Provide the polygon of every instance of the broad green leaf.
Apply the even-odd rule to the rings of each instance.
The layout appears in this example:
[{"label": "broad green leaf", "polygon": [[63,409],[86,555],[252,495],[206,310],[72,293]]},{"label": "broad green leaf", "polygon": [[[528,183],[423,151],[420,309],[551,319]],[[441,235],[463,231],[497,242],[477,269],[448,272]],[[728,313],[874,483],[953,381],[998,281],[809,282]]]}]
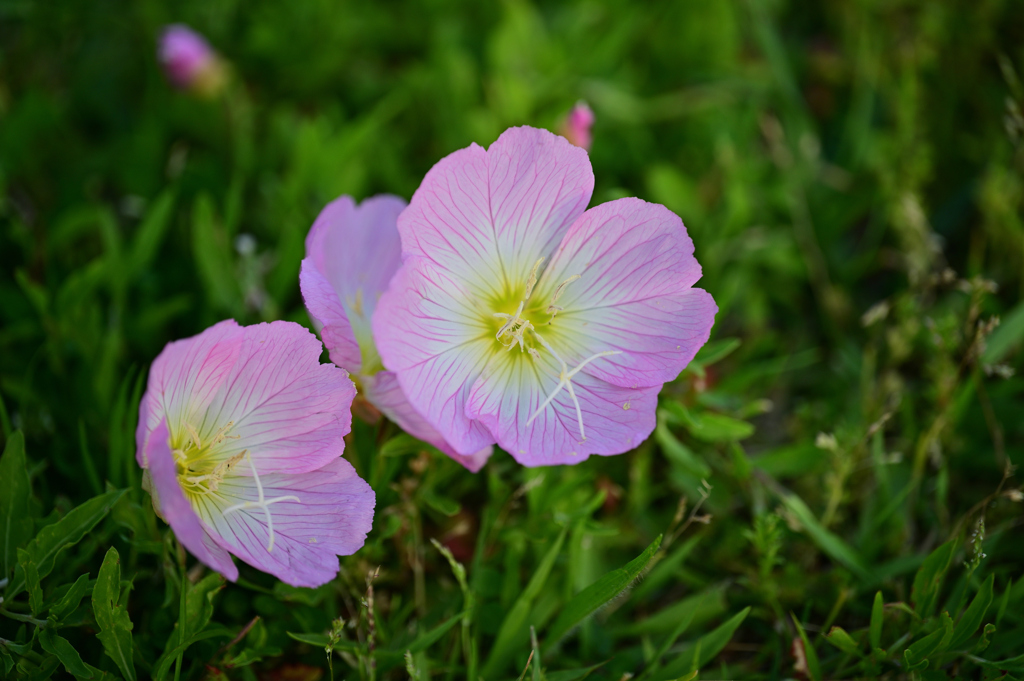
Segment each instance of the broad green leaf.
[{"label": "broad green leaf", "polygon": [[17,549],[23,547],[32,537],[32,520],[30,515],[29,502],[31,491],[26,462],[23,433],[17,430],[7,441],[3,454],[0,458],[0,567],[3,571],[0,575],[0,579],[11,578],[18,563]]},{"label": "broad green leaf", "polygon": [[318,647],[322,647],[326,648],[330,642],[330,638],[325,634],[317,634],[303,633],[287,632],[287,635],[294,640]]},{"label": "broad green leaf", "polygon": [[541,592],[560,552],[568,531],[565,527],[559,533],[556,539],[542,559],[526,587],[516,600],[501,625],[491,652],[482,672],[483,678],[495,678],[502,672],[518,646],[526,640],[529,625],[527,621],[533,602]]},{"label": "broad green leaf", "polygon": [[15,664],[14,660],[4,645],[0,642],[0,660],[3,664],[4,674],[9,675]]},{"label": "broad green leaf", "polygon": [[984,583],[954,628],[953,636],[949,644],[949,648],[955,649],[965,645],[978,629],[994,599],[994,575],[990,575]]},{"label": "broad green leaf", "polygon": [[80,602],[89,591],[90,586],[89,574],[82,574],[71,586],[68,590],[49,610],[49,615],[58,619],[58,621],[71,614],[77,609]]},{"label": "broad green leaf", "polygon": [[[655,654],[647,664],[647,669],[653,671],[657,669],[666,653],[691,624],[698,609],[698,604],[693,604],[695,606],[683,612],[679,616],[675,627],[659,648]],[[640,679],[649,675],[646,670]],[[709,594],[707,591],[703,596],[706,598]]]},{"label": "broad green leaf", "polygon": [[941,628],[915,642],[904,651],[904,656],[908,669],[916,669],[925,664],[930,655],[944,652],[953,634],[953,623],[947,612],[941,615]]},{"label": "broad green leaf", "polygon": [[779,495],[783,503],[801,523],[809,536],[821,550],[862,579],[870,578],[870,573],[859,554],[841,539],[823,526],[800,498],[794,494],[788,493]]},{"label": "broad green leaf", "polygon": [[872,609],[869,628],[869,639],[872,650],[876,649],[881,647],[881,640],[884,616],[884,601],[881,591],[877,591],[875,596]]},{"label": "broad green leaf", "polygon": [[[170,648],[159,658],[153,669],[152,678],[156,681],[162,681],[167,676],[179,653],[183,653],[192,645],[201,641],[213,638],[224,638],[231,639],[237,634],[228,628],[219,626],[205,630],[186,639],[184,643]],[[176,638],[172,634],[172,639]]]},{"label": "broad green leaf", "polygon": [[581,681],[607,663],[603,662],[589,667],[568,670],[564,670],[553,672],[547,672],[546,677],[547,681]]},{"label": "broad green leaf", "polygon": [[135,681],[136,676],[133,659],[132,632],[133,626],[124,603],[119,605],[120,593],[120,568],[119,555],[115,548],[111,547],[105,557],[99,572],[92,596],[92,605],[95,618],[100,630],[98,636],[104,647],[105,653],[115,662],[125,679]]},{"label": "broad green leaf", "polygon": [[661,447],[663,452],[669,460],[681,467],[694,478],[700,479],[709,477],[711,473],[710,467],[696,456],[693,452],[675,437],[664,422],[660,419],[655,431],[655,439]]},{"label": "broad green leaf", "polygon": [[852,654],[859,654],[858,646],[855,640],[843,629],[837,626],[833,626],[826,638],[832,644],[844,652]]},{"label": "broad green leaf", "polygon": [[575,595],[565,606],[546,633],[546,643],[549,648],[587,617],[626,590],[646,568],[660,547],[662,538],[660,534],[639,556],[622,567],[607,574]]},{"label": "broad green leaf", "polygon": [[957,540],[953,539],[936,548],[926,559],[916,574],[913,582],[911,596],[915,613],[922,617],[930,615],[938,599],[939,590],[945,574],[951,562],[957,547]]},{"label": "broad green leaf", "polygon": [[39,634],[40,644],[44,651],[56,656],[67,672],[80,679],[92,679],[93,675],[75,648],[65,639],[55,633],[53,625],[42,628]]},{"label": "broad green leaf", "polygon": [[736,630],[743,622],[752,608],[748,606],[725,622],[696,641],[692,647],[687,647],[672,661],[656,673],[653,677],[653,681],[668,681],[676,679],[704,666],[718,655],[731,639]]},{"label": "broad green leaf", "polygon": [[[28,545],[26,549],[34,562],[40,578],[46,577],[53,569],[56,557],[62,550],[77,543],[101,521],[124,493],[124,490],[115,490],[93,498],[73,509],[56,523],[44,527]],[[25,577],[16,575],[9,593],[13,596],[21,591],[25,584]]]},{"label": "broad green leaf", "polygon": [[50,678],[59,667],[61,663],[59,658],[55,655],[49,653],[42,661],[39,666],[29,677],[29,681],[42,681]]},{"label": "broad green leaf", "polygon": [[1000,604],[997,611],[995,623],[998,625],[1001,621],[1005,613],[1008,606],[1013,588],[1012,576],[1008,581],[1002,597],[1000,600]]},{"label": "broad green leaf", "polygon": [[213,200],[206,194],[201,194],[193,206],[192,225],[192,253],[201,280],[208,298],[215,307],[223,311],[232,312],[237,308],[241,295],[232,256],[225,232],[216,222]]},{"label": "broad green leaf", "polygon": [[984,351],[981,358],[983,364],[991,365],[1000,362],[1014,346],[1024,340],[1024,301],[1016,306],[1010,313],[1003,317],[1000,324],[986,340]]},{"label": "broad green leaf", "polygon": [[697,625],[715,618],[726,612],[725,585],[714,585],[697,594],[685,598],[669,605],[661,610],[642,620],[628,624],[614,631],[625,635],[636,636],[669,632],[673,630],[682,617],[686,617],[688,612],[694,611],[693,620]]},{"label": "broad green leaf", "polygon": [[695,535],[684,542],[659,560],[647,574],[644,579],[634,590],[635,598],[642,599],[666,582],[674,577],[686,559],[693,551],[701,539],[701,535]]},{"label": "broad green leaf", "polygon": [[131,253],[128,263],[130,270],[129,278],[133,278],[146,269],[157,252],[171,222],[175,198],[175,191],[170,188],[163,191],[149,208],[139,227],[132,244]]},{"label": "broad green leaf", "polygon": [[740,339],[736,338],[731,338],[708,342],[698,352],[693,361],[702,365],[710,365],[720,361],[740,347],[741,343]]},{"label": "broad green leaf", "polygon": [[695,413],[689,410],[679,402],[670,400],[665,403],[666,410],[674,419],[688,430],[695,438],[709,442],[727,442],[745,439],[754,433],[754,426],[748,423],[725,415],[712,412]]},{"label": "broad green leaf", "polygon": [[791,614],[792,620],[797,630],[800,639],[802,643],[806,660],[808,675],[812,681],[818,681],[821,677],[820,665],[816,651],[808,637],[804,629],[796,616]]},{"label": "broad green leaf", "polygon": [[430,507],[446,516],[451,517],[459,513],[461,506],[455,501],[448,498],[426,490],[422,495],[422,498],[426,503]]},{"label": "broad green leaf", "polygon": [[29,597],[30,609],[33,616],[38,615],[42,609],[43,601],[43,597],[39,574],[30,554],[25,549],[18,549],[17,552],[19,563],[25,582],[25,586],[29,593]]}]

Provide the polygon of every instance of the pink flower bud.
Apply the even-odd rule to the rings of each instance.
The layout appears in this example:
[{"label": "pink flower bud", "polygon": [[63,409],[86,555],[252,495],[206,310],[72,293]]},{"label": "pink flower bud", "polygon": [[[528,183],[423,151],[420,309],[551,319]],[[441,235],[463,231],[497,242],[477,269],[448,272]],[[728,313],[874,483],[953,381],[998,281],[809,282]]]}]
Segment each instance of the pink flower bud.
[{"label": "pink flower bud", "polygon": [[589,150],[592,140],[591,129],[595,121],[595,116],[586,102],[580,101],[573,108],[563,121],[559,130],[560,134],[575,146]]},{"label": "pink flower bud", "polygon": [[183,24],[174,24],[165,27],[159,40],[159,59],[169,81],[178,89],[191,91],[200,95],[211,96],[219,92],[226,80],[224,65],[219,57],[202,36]]}]

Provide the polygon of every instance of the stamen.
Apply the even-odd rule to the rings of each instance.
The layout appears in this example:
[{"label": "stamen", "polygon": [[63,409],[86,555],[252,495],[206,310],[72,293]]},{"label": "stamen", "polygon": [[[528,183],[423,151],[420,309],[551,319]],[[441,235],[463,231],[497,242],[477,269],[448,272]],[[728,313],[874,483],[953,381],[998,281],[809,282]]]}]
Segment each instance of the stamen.
[{"label": "stamen", "polygon": [[231,506],[223,512],[225,516],[235,511],[252,508],[263,508],[267,523],[269,535],[269,542],[267,548],[268,552],[272,552],[275,539],[272,516],[269,509],[269,505],[283,501],[293,501],[301,504],[301,500],[297,496],[289,495],[269,499],[265,499],[263,488],[251,455],[246,451],[244,454],[250,465],[257,488],[258,498],[256,502],[248,501]]},{"label": "stamen", "polygon": [[556,303],[563,293],[566,287],[571,283],[581,278],[581,275],[575,274],[570,277],[561,283],[559,285],[556,289],[554,294],[549,304],[548,312],[557,306],[553,305]]},{"label": "stamen", "polygon": [[189,423],[185,423],[184,427],[188,432],[191,438],[192,443],[193,447],[199,449],[203,449],[202,444],[199,436],[195,428]]},{"label": "stamen", "polygon": [[581,407],[572,386],[571,379],[577,374],[588,364],[597,358],[621,354],[623,351],[605,351],[597,353],[578,364],[573,370],[569,371],[567,365],[555,351],[535,330],[534,335],[543,346],[551,352],[561,365],[561,370],[558,383],[544,401],[530,417],[526,423],[527,427],[541,414],[557,395],[564,386],[566,388],[573,402],[575,409],[582,443],[586,439]]},{"label": "stamen", "polygon": [[539,269],[545,258],[541,257],[535,263],[529,276],[523,300],[525,301],[529,299],[537,282],[537,274]]}]

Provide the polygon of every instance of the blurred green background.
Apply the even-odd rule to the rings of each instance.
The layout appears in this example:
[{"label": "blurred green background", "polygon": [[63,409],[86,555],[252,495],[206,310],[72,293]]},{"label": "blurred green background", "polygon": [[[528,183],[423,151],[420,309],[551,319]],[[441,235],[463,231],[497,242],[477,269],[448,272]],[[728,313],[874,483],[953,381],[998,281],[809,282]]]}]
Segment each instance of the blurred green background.
[{"label": "blurred green background", "polygon": [[[443,0],[359,2],[235,0],[48,3],[1,0],[0,11],[0,420],[5,443],[20,429],[25,435],[35,529],[48,526],[108,485],[129,489],[102,524],[70,550],[41,587],[48,601],[86,571],[94,579],[108,545],[120,550],[139,675],[150,674],[177,622],[178,561],[164,525],[155,518],[134,464],[134,417],[147,366],[169,340],[194,334],[222,318],[308,322],[296,283],[305,234],[322,205],[339,195],[411,194],[433,162],[473,141],[486,146],[510,125],[554,128],[581,98],[594,109],[595,204],[626,195],[662,203],[683,217],[720,310],[709,348],[663,394],[656,435],[633,453],[567,468],[524,470],[501,452],[475,477],[383,424],[357,423],[348,456],[378,492],[377,518],[366,549],[344,561],[340,580],[317,591],[289,589],[252,570],[219,593],[199,631],[225,630],[188,648],[183,678],[314,678],[328,674],[322,641],[343,640],[332,659],[338,678],[516,678],[530,655],[529,625],[539,635],[531,678],[568,681],[593,664],[596,678],[678,678],[698,668],[702,678],[980,677],[1024,673],[1024,662],[993,663],[1024,652],[1020,478],[1011,467],[1024,461],[1024,306],[1024,6],[1015,0],[785,2],[777,0],[478,2]],[[155,57],[159,31],[170,22],[185,22],[205,35],[230,67],[230,78],[214,97],[193,96],[170,88]],[[19,661],[10,678],[41,677],[60,655],[37,648],[22,656],[2,642],[31,640],[33,625],[0,616],[0,654]],[[121,674],[93,637],[95,617],[86,606],[60,630],[91,666]],[[616,583],[593,617],[575,621],[585,588],[629,562]],[[977,595],[986,607],[964,640],[951,627]],[[469,571],[464,590],[429,539],[439,539]],[[366,574],[379,564],[375,598],[366,604]],[[261,618],[240,642],[226,645],[255,615]],[[337,616],[346,620],[334,639],[321,639]],[[640,555],[662,533],[662,551]]]}]

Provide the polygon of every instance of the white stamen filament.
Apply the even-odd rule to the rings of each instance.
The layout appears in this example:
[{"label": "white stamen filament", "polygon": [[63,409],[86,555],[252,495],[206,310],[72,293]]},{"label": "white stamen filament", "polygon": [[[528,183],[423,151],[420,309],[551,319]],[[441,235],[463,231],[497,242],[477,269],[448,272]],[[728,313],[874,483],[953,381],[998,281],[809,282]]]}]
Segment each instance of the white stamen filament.
[{"label": "white stamen filament", "polygon": [[598,358],[621,354],[623,351],[605,351],[597,353],[584,360],[570,371],[566,363],[548,343],[534,329],[534,335],[538,340],[561,364],[561,370],[558,383],[544,401],[530,417],[526,423],[527,427],[541,414],[557,395],[563,387],[566,387],[575,408],[582,443],[586,439],[581,407],[572,386],[571,379],[589,363]]},{"label": "white stamen filament", "polygon": [[255,466],[251,456],[248,452],[244,453],[250,465],[257,488],[258,498],[256,502],[248,501],[231,506],[223,512],[225,516],[235,511],[252,508],[263,508],[267,523],[269,535],[269,542],[267,547],[268,553],[273,551],[275,534],[274,533],[272,516],[269,509],[269,505],[283,501],[293,501],[301,504],[300,500],[297,496],[289,495],[269,499],[265,499],[263,487]]}]

